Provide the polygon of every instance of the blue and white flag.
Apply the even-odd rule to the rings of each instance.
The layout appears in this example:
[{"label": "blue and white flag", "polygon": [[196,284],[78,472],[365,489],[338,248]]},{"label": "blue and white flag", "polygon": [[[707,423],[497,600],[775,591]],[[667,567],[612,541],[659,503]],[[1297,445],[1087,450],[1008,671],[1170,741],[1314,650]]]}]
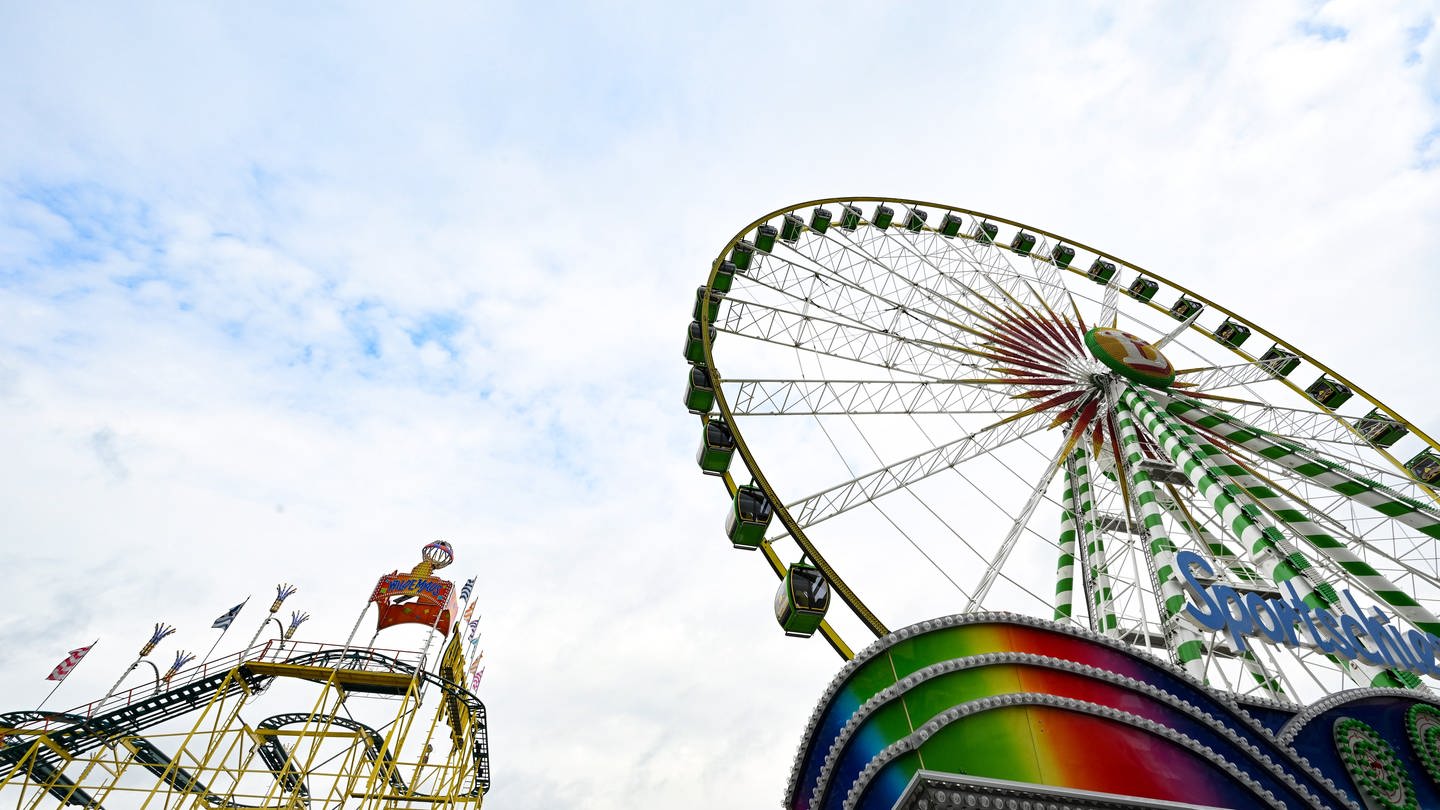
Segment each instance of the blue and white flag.
[{"label": "blue and white flag", "polygon": [[474,585],[476,581],[476,577],[472,577],[463,584],[460,593],[460,599],[463,601],[468,601]]},{"label": "blue and white flag", "polygon": [[224,613],[211,624],[213,628],[225,630],[231,625],[249,599],[244,602],[238,604]]}]

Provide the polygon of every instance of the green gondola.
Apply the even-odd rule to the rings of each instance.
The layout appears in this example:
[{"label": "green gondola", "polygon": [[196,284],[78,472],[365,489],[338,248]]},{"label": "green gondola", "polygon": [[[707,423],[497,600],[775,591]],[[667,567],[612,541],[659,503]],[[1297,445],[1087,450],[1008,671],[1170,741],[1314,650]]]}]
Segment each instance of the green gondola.
[{"label": "green gondola", "polygon": [[890,226],[894,218],[894,212],[892,208],[883,204],[877,204],[871,223],[874,227],[884,230]]},{"label": "green gondola", "polygon": [[690,369],[684,402],[688,411],[697,414],[706,414],[713,408],[715,395],[708,368],[701,365],[694,365]]},{"label": "green gondola", "polygon": [[1319,404],[1329,409],[1334,410],[1347,401],[1354,395],[1351,389],[1341,383],[1323,375],[1306,389],[1306,393]]},{"label": "green gondola", "polygon": [[745,273],[751,265],[755,251],[755,245],[749,241],[743,239],[736,243],[732,250],[731,256],[731,260],[734,264],[738,272]]},{"label": "green gondola", "polygon": [[712,289],[724,293],[729,292],[733,285],[733,281],[736,270],[735,265],[729,261],[721,261],[712,284]]},{"label": "green gondola", "polygon": [[1231,319],[1227,319],[1214,333],[1215,339],[1231,347],[1240,347],[1251,334],[1250,328]]},{"label": "green gondola", "polygon": [[721,476],[728,471],[736,446],[733,434],[727,424],[720,418],[712,418],[707,421],[702,432],[702,442],[697,454],[697,462],[704,474]]},{"label": "green gondola", "polygon": [[1051,251],[1051,257],[1054,262],[1059,268],[1064,269],[1068,268],[1075,255],[1075,251],[1072,247],[1062,244],[1057,244]]},{"label": "green gondola", "polygon": [[738,487],[726,522],[726,532],[734,548],[751,549],[757,548],[764,539],[764,534],[773,516],[773,507],[763,491],[757,486],[751,484]]},{"label": "green gondola", "polygon": [[797,241],[803,232],[804,226],[804,222],[799,216],[792,214],[785,214],[783,220],[780,237],[782,241],[789,243],[793,243]]},{"label": "green gondola", "polygon": [[1276,344],[1262,356],[1260,362],[1270,370],[1273,375],[1280,377],[1286,377],[1300,365],[1300,358],[1295,353],[1282,349]]},{"label": "green gondola", "polygon": [[1170,309],[1170,314],[1177,320],[1185,320],[1198,313],[1203,310],[1204,304],[1182,295]]},{"label": "green gondola", "polygon": [[963,225],[963,221],[960,215],[953,212],[947,212],[944,217],[939,231],[942,236],[949,237],[954,237],[958,235]]},{"label": "green gondola", "polygon": [[1137,277],[1128,288],[1128,292],[1131,297],[1142,302],[1147,302],[1151,301],[1158,290],[1159,284],[1152,279],[1141,277]]},{"label": "green gondola", "polygon": [[755,249],[764,254],[768,254],[772,251],[778,236],[778,231],[775,227],[768,225],[762,225],[757,228],[757,232],[755,242]]},{"label": "green gondola", "polygon": [[692,317],[693,320],[703,320],[709,323],[713,323],[717,320],[720,308],[724,298],[724,293],[720,291],[709,291],[709,307],[705,305],[708,287],[702,286],[697,289],[696,303]]},{"label": "green gondola", "polygon": [[998,233],[998,226],[992,223],[986,222],[982,222],[977,225],[975,236],[976,241],[982,244],[992,244],[995,237]]},{"label": "green gondola", "polygon": [[1011,244],[1012,251],[1021,256],[1028,256],[1035,245],[1036,239],[1035,235],[1020,230],[1013,238]]},{"label": "green gondola", "polygon": [[858,206],[851,204],[844,204],[842,207],[842,215],[839,227],[849,231],[853,231],[857,229],[862,219],[862,212]]},{"label": "green gondola", "polygon": [[774,606],[776,618],[787,636],[800,637],[811,637],[818,628],[826,615],[830,599],[830,588],[819,569],[803,562],[790,565],[775,597]]},{"label": "green gondola", "polygon": [[830,226],[832,219],[832,212],[822,207],[817,207],[812,213],[810,228],[818,233],[823,234],[827,231]]},{"label": "green gondola", "polygon": [[1097,258],[1094,261],[1086,274],[1089,279],[1099,284],[1108,284],[1110,280],[1114,275],[1116,271],[1116,265],[1112,262]]},{"label": "green gondola", "polygon": [[1433,484],[1440,480],[1440,456],[1431,450],[1427,449],[1422,451],[1407,462],[1405,466],[1417,480],[1427,484]]},{"label": "green gondola", "polygon": [[1377,408],[1372,408],[1368,414],[1354,423],[1355,429],[1368,441],[1375,446],[1385,448],[1391,447],[1408,433],[1408,429],[1398,421],[1385,414]]},{"label": "green gondola", "polygon": [[[704,334],[701,323],[693,320],[688,329],[684,353],[685,359],[692,364],[704,364],[703,345],[702,341]],[[710,340],[713,345],[716,333],[715,326],[705,325],[703,330],[708,330]]]},{"label": "green gondola", "polygon": [[905,224],[905,229],[913,233],[918,233],[923,230],[926,221],[928,217],[928,212],[917,209],[911,209],[907,216]]}]

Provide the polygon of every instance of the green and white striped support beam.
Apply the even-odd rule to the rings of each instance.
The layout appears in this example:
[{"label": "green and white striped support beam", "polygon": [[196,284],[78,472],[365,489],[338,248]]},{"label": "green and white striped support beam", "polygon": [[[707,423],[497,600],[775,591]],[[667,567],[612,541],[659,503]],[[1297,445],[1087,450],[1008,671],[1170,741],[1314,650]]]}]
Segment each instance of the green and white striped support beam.
[{"label": "green and white striped support beam", "polygon": [[1078,520],[1080,528],[1080,542],[1085,551],[1086,582],[1090,590],[1089,607],[1092,628],[1095,632],[1113,636],[1118,634],[1118,621],[1114,609],[1113,595],[1106,560],[1104,541],[1098,525],[1091,474],[1092,458],[1082,449],[1077,455],[1075,467],[1076,483],[1076,499],[1079,503]]},{"label": "green and white striped support beam", "polygon": [[1175,662],[1193,677],[1203,681],[1205,646],[1201,633],[1189,624],[1176,620],[1187,602],[1175,561],[1176,547],[1168,534],[1156,487],[1149,474],[1136,465],[1143,457],[1135,424],[1130,411],[1122,407],[1115,411],[1122,459],[1116,460],[1117,474],[1124,474],[1129,484],[1129,492],[1139,519],[1144,528],[1162,615],[1162,622]]},{"label": "green and white striped support beam", "polygon": [[1077,507],[1075,499],[1076,487],[1075,460],[1078,456],[1072,456],[1064,461],[1064,488],[1061,500],[1061,529],[1059,541],[1060,551],[1057,565],[1054,620],[1059,621],[1068,620],[1073,617],[1073,599],[1077,526],[1075,512]]},{"label": "green and white striped support beam", "polygon": [[1258,572],[1246,563],[1225,543],[1223,538],[1217,536],[1206,527],[1195,521],[1175,504],[1171,502],[1168,509],[1170,516],[1195,541],[1198,546],[1207,550],[1211,558],[1227,569],[1241,582],[1256,582],[1262,579]]},{"label": "green and white striped support beam", "polygon": [[1248,493],[1255,502],[1293,533],[1301,537],[1336,563],[1365,591],[1423,632],[1440,635],[1440,620],[1392,581],[1311,520],[1290,501],[1225,455],[1222,462],[1226,464],[1232,480]]},{"label": "green and white striped support beam", "polygon": [[[1197,523],[1182,509],[1171,502],[1167,510],[1170,516],[1189,536],[1197,546],[1208,550],[1212,559],[1242,582],[1259,582],[1263,579],[1254,569],[1242,560],[1218,537],[1204,526]],[[1277,699],[1288,700],[1280,681],[1268,673],[1261,662],[1249,649],[1239,655],[1245,668],[1259,685]],[[1179,499],[1172,486],[1172,494]]]},{"label": "green and white striped support beam", "polygon": [[[1158,441],[1172,460],[1187,476],[1240,543],[1248,549],[1263,575],[1278,584],[1288,583],[1306,604],[1344,612],[1344,608],[1328,586],[1329,593],[1321,593],[1304,572],[1313,566],[1300,552],[1287,551],[1284,535],[1267,521],[1263,513],[1240,487],[1230,480],[1222,465],[1212,462],[1212,457],[1224,455],[1181,422],[1169,416],[1147,390],[1127,383],[1120,399],[1140,420],[1145,429]],[[1397,676],[1383,669],[1358,662],[1345,666],[1363,686],[1400,687],[1405,685]]]},{"label": "green and white striped support beam", "polygon": [[1435,539],[1440,539],[1440,512],[1434,506],[1395,492],[1382,484],[1352,471],[1340,464],[1288,439],[1276,436],[1246,423],[1232,415],[1192,400],[1175,397],[1162,397],[1167,412],[1199,427],[1207,429],[1292,471]]}]

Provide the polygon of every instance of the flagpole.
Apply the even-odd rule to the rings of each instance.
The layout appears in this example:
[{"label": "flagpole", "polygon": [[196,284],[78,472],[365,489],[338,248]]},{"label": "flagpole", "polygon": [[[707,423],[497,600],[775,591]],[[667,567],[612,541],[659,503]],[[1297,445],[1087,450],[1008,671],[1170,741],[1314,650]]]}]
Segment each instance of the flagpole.
[{"label": "flagpole", "polygon": [[[222,631],[210,649],[197,666],[202,666],[208,661],[220,642],[228,631],[229,627],[234,624],[233,618],[230,623],[226,624]],[[241,605],[241,610],[246,605],[251,597],[251,595],[247,595],[247,597]]]},{"label": "flagpole", "polygon": [[[100,700],[92,704],[92,710],[104,704],[119,688],[127,676],[138,667],[160,642],[175,632],[175,627],[162,623],[155,624],[155,629],[151,637],[141,649],[137,657],[121,675],[114,684]],[[158,682],[159,676],[157,667],[156,672]]]},{"label": "flagpole", "polygon": [[[66,672],[64,676],[59,679],[56,684],[45,697],[36,708],[38,712],[54,694],[63,683],[65,679],[69,677],[69,672]],[[98,643],[98,637],[93,643],[86,648],[86,655]]]},{"label": "flagpole", "polygon": [[255,644],[269,622],[280,609],[285,599],[296,592],[298,588],[282,582],[277,588],[277,596],[270,607],[269,612],[255,632],[245,649],[246,656]]}]

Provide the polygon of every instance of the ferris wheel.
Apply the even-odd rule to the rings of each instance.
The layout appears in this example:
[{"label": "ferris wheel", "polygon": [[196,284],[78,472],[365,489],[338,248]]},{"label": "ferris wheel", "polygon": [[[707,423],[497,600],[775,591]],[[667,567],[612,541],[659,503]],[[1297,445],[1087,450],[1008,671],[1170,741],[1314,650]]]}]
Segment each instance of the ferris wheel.
[{"label": "ferris wheel", "polygon": [[1002,610],[1077,626],[1139,648],[1235,695],[1294,703],[1350,686],[1418,686],[1440,682],[1440,447],[1422,431],[1312,356],[1230,309],[1155,273],[1074,240],[995,216],[949,206],[901,199],[827,199],[775,211],[750,224],[727,243],[698,291],[684,352],[690,364],[684,405],[702,421],[699,467],[723,480],[731,503],[715,531],[737,549],[756,550],[781,581],[773,609],[788,635],[821,634],[844,658],[856,644],[933,616]]}]

